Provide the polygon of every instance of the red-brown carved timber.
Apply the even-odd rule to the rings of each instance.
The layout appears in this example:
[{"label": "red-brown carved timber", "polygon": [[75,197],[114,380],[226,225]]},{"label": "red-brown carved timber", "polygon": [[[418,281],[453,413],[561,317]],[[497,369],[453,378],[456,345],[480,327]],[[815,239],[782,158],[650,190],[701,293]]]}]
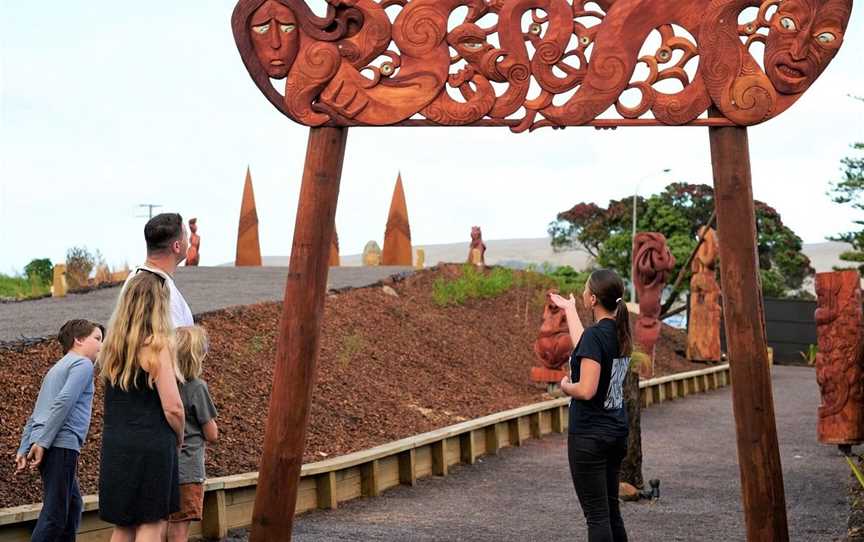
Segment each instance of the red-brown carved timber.
[{"label": "red-brown carved timber", "polygon": [[242,199],[235,259],[235,266],[239,267],[243,266],[260,267],[262,262],[259,239],[257,211],[252,183],[251,170],[247,168]]},{"label": "red-brown carved timber", "polygon": [[381,255],[381,265],[388,266],[413,266],[413,260],[410,227],[404,189],[400,173],[397,178],[392,197],[385,230],[384,243]]},{"label": "red-brown carved timber", "polygon": [[633,273],[640,310],[635,327],[635,341],[638,346],[650,359],[649,363],[640,364],[640,376],[644,379],[652,378],[654,374],[654,347],[660,335],[661,327],[660,315],[661,309],[661,297],[669,275],[675,267],[675,259],[668,247],[665,236],[654,232],[643,232],[637,234],[633,242]]},{"label": "red-brown carved timber", "polygon": [[688,318],[688,332],[687,355],[689,360],[708,362],[719,362],[721,358],[720,328],[721,322],[720,287],[716,279],[716,265],[719,248],[714,230],[709,227],[702,227],[699,232],[699,236],[702,241],[691,263],[692,275],[690,285],[690,310]]},{"label": "red-brown carved timber", "polygon": [[782,470],[778,444],[771,378],[768,362],[762,295],[758,275],[755,212],[753,198],[747,130],[741,127],[709,128],[717,217],[724,318],[732,388],[732,399],[735,421],[743,506],[748,542],[781,542],[789,540]]},{"label": "red-brown carved timber", "polygon": [[[760,123],[787,110],[819,76],[841,47],[853,1],[849,0],[515,0],[329,0],[325,17],[315,16],[303,0],[239,0],[232,18],[233,35],[248,72],[271,103],[294,121],[310,126],[380,126],[419,122],[447,126],[502,124],[517,132],[547,126],[577,126],[604,120],[611,126],[639,121],[656,125],[683,125],[707,121],[705,114],[712,105],[726,118],[715,120],[745,126]],[[739,25],[739,15],[750,6],[760,8],[754,18]],[[751,51],[753,43],[764,43],[763,69]],[[453,12],[466,6],[467,15],[448,24]],[[639,56],[647,42],[655,50]],[[528,94],[533,80],[540,91]],[[271,80],[285,80],[275,88]],[[614,111],[618,118],[604,118]]]},{"label": "red-brown carved timber", "polygon": [[328,271],[329,249],[334,236],[335,226],[334,222],[340,184],[347,133],[345,128],[314,128],[310,130],[301,187],[278,339],[273,381],[254,508],[251,542],[290,541],[292,527],[319,350],[320,322],[322,318]]},{"label": "red-brown carved timber", "polygon": [[816,274],[816,287],[818,305],[815,314],[818,336],[818,353],[816,357],[816,373],[821,392],[821,401],[817,431],[820,442],[828,444],[843,444],[854,445],[864,442],[864,315],[862,311],[862,297],[859,271],[848,270],[844,271]]},{"label": "red-brown carved timber", "polygon": [[574,347],[571,339],[567,322],[567,317],[563,310],[552,302],[550,296],[559,290],[553,290],[547,293],[540,331],[533,347],[539,366],[532,367],[530,375],[533,381],[547,383],[558,383],[566,374],[563,370],[563,366],[568,362]]}]

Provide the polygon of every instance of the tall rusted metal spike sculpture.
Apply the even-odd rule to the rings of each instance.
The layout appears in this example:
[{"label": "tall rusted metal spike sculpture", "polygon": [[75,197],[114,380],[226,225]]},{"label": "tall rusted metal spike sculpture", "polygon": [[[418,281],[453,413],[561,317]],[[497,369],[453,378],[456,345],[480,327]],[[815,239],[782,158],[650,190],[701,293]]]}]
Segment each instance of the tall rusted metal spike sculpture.
[{"label": "tall rusted metal spike sculpture", "polygon": [[[373,0],[328,0],[327,14],[317,17],[303,0],[238,0],[232,19],[233,34],[243,61],[254,82],[276,108],[291,119],[311,128],[289,275],[275,375],[255,508],[252,541],[289,540],[318,345],[320,316],[347,126],[504,126],[518,132],[549,126],[709,126],[715,180],[726,332],[731,368],[743,498],[748,540],[780,541],[789,539],[766,349],[762,310],[755,245],[755,223],[746,128],[781,114],[797,101],[828,65],[842,44],[851,9],[851,0],[538,0],[404,0],[380,3]],[[671,78],[683,87],[673,94],[658,89],[657,84]],[[659,35],[659,45],[650,54],[639,54],[651,34]],[[639,103],[621,101],[621,94],[634,89]],[[755,57],[757,42],[765,46],[761,64]],[[613,107],[620,118],[596,118]],[[750,7],[759,7],[752,19],[741,14]],[[641,63],[645,76],[633,76]],[[284,80],[278,91],[271,81]]]},{"label": "tall rusted metal spike sculpture", "polygon": [[262,261],[258,231],[258,218],[253,189],[250,169],[247,167],[242,200],[236,249],[235,266],[262,266]]},{"label": "tall rusted metal spike sculpture", "polygon": [[413,255],[409,220],[403,185],[400,172],[397,179],[392,198],[385,231],[381,265],[388,266],[413,266]]}]

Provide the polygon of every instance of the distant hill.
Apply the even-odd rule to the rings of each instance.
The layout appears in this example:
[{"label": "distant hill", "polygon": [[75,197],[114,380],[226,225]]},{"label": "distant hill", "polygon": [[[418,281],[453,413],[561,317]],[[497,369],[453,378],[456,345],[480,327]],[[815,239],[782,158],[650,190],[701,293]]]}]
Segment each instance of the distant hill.
[{"label": "distant hill", "polygon": [[[577,269],[582,269],[589,265],[590,257],[584,250],[557,252],[552,250],[548,238],[487,240],[486,263],[492,265],[505,265],[515,267],[523,267],[529,264],[542,265],[545,261],[556,266],[569,265]],[[804,244],[803,251],[810,259],[817,272],[831,271],[834,266],[843,264],[838,257],[842,252],[850,248],[847,244],[834,242]],[[468,261],[468,241],[460,243],[425,245],[416,245],[413,249],[424,248],[426,255],[425,260],[427,267],[442,262],[455,262]],[[271,256],[262,258],[265,266],[288,266],[289,256]],[[361,254],[342,255],[342,266],[361,266]]]}]

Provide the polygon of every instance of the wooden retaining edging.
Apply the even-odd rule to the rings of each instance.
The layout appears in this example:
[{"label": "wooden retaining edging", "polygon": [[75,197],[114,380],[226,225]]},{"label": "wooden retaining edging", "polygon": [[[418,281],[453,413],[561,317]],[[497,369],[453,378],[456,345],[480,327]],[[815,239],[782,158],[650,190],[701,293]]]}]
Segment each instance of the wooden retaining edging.
[{"label": "wooden retaining edging", "polygon": [[[400,485],[414,485],[419,478],[447,475],[449,467],[461,463],[472,464],[482,455],[496,454],[502,447],[519,446],[526,440],[552,433],[564,433],[567,427],[569,398],[561,398],[498,413],[432,431],[369,449],[302,466],[296,510],[296,514],[318,509],[335,509],[342,502],[365,496],[373,497],[390,488]],[[247,527],[251,522],[258,472],[209,479],[205,485],[204,520],[192,524],[191,535],[222,539],[229,529]],[[642,407],[726,386],[729,382],[729,364],[663,377],[640,382]],[[0,542],[27,542],[42,505],[39,503],[0,509]],[[112,526],[98,519],[98,497],[84,496],[84,511],[77,538],[79,542],[109,541]]]}]

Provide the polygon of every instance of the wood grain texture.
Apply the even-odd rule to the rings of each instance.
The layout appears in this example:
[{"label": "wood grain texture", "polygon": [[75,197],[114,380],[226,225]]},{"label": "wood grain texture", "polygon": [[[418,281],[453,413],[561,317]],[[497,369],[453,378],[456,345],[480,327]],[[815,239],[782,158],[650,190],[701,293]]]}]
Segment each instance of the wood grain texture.
[{"label": "wood grain texture", "polygon": [[744,127],[709,128],[720,246],[720,259],[726,335],[730,369],[744,512],[748,541],[780,542],[789,540],[783,480],[778,443],[765,331],[763,302],[760,284],[756,244],[756,228],[747,132]]},{"label": "wood grain texture", "polygon": [[640,377],[647,379],[654,377],[654,349],[661,332],[660,314],[661,310],[661,297],[669,276],[675,266],[675,257],[671,254],[664,235],[654,232],[641,232],[636,235],[633,241],[633,274],[640,311],[635,324],[635,342],[639,349],[649,357],[649,362],[640,364]]},{"label": "wood grain texture", "polygon": [[859,273],[855,270],[816,274],[817,308],[815,312],[818,341],[818,353],[816,357],[816,373],[821,393],[817,431],[820,442],[828,444],[859,444],[864,441],[864,315],[862,311],[862,296]]},{"label": "wood grain texture", "polygon": [[[419,122],[442,126],[505,124],[517,132],[536,128],[586,125],[612,112],[611,125],[647,121],[654,124],[685,125],[701,120],[712,105],[731,123],[751,126],[776,116],[792,106],[829,64],[841,46],[851,10],[852,0],[597,0],[407,0],[380,2],[372,0],[329,0],[325,17],[316,16],[302,0],[239,0],[231,18],[234,37],[243,62],[257,86],[275,107],[298,123],[313,126],[380,126]],[[758,14],[741,14],[750,7],[758,7]],[[528,93],[533,82],[540,92]]]},{"label": "wood grain texture", "polygon": [[235,261],[235,266],[250,266],[261,267],[262,261],[259,239],[257,210],[255,201],[250,168],[247,169],[244,185],[238,231]]},{"label": "wood grain texture", "polygon": [[702,241],[691,264],[692,274],[690,284],[690,310],[688,320],[687,349],[687,358],[694,361],[721,362],[720,326],[721,322],[720,286],[716,278],[716,267],[719,248],[714,228],[704,227],[700,229],[699,235]]},{"label": "wood grain texture", "polygon": [[251,541],[290,540],[305,443],[306,430],[314,385],[328,269],[329,250],[334,234],[334,220],[339,191],[347,134],[345,128],[314,128],[310,131],[301,187],[278,340],[273,382],[252,525]]}]

